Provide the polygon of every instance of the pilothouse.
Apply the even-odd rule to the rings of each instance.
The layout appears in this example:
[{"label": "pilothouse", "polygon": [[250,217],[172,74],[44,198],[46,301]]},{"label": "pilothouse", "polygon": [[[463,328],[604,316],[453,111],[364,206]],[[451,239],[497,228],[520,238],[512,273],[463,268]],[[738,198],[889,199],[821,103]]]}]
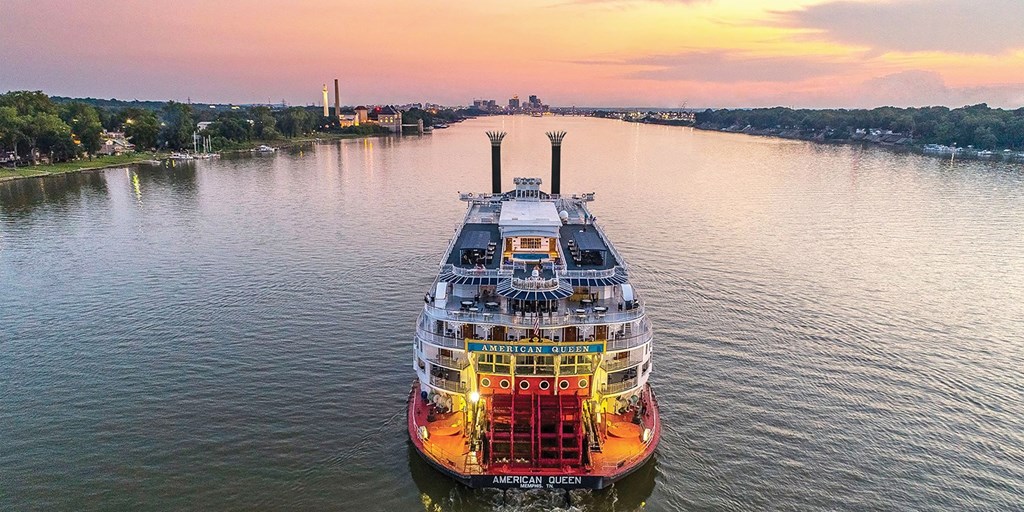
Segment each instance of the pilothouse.
[{"label": "pilothouse", "polygon": [[467,205],[467,214],[442,259],[438,276],[424,298],[425,305],[416,325],[413,367],[417,375],[408,402],[408,432],[418,452],[437,469],[472,487],[604,488],[639,468],[654,454],[661,432],[657,402],[648,381],[652,368],[652,331],[643,302],[629,282],[628,267],[588,210],[593,194],[560,195],[560,147],[566,132],[547,133],[552,145],[551,189],[544,193],[540,178],[514,178],[515,190],[501,192],[500,148],[504,132],[488,132],[492,147],[492,192],[459,196]]}]

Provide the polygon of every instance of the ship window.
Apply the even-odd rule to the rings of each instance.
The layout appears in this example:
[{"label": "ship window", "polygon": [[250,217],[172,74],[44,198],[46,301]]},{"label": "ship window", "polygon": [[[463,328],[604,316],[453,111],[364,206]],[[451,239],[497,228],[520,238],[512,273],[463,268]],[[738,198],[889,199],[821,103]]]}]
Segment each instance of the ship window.
[{"label": "ship window", "polygon": [[546,381],[541,381],[538,385],[538,386],[541,390],[545,390],[549,389],[550,385],[549,381],[544,380]]},{"label": "ship window", "polygon": [[422,359],[418,358],[417,359],[417,365],[420,370],[425,370],[425,363]]},{"label": "ship window", "polygon": [[560,355],[559,373],[565,375],[571,375],[588,374],[592,372],[593,355]]},{"label": "ship window", "polygon": [[508,379],[503,379],[499,382],[499,386],[503,389],[507,389],[510,387],[510,383]]},{"label": "ship window", "polygon": [[587,387],[588,386],[588,382],[587,379],[580,379],[578,383],[578,387],[582,389]]},{"label": "ship window", "polygon": [[529,381],[527,380],[520,380],[519,385],[520,389],[525,390],[529,389],[530,385]]},{"label": "ship window", "polygon": [[516,356],[515,373],[519,375],[554,375],[554,356]]},{"label": "ship window", "polygon": [[511,356],[506,354],[482,353],[478,357],[478,371],[482,373],[510,374],[511,366]]},{"label": "ship window", "polygon": [[521,238],[519,245],[520,249],[540,249],[542,245],[542,239],[530,237],[531,238]]},{"label": "ship window", "polygon": [[563,390],[564,390],[568,389],[570,384],[567,380],[561,380],[559,383],[559,388]]},{"label": "ship window", "polygon": [[649,361],[644,363],[642,369],[642,373],[645,374],[649,372],[650,363]]},{"label": "ship window", "polygon": [[485,377],[481,379],[481,386],[485,387],[489,387],[491,386],[491,382],[489,378]]}]

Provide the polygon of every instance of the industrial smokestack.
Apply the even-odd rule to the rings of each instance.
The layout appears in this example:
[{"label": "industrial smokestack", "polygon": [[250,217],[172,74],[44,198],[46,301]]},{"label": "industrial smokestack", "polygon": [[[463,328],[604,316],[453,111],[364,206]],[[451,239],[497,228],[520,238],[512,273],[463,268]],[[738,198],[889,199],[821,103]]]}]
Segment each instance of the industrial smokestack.
[{"label": "industrial smokestack", "polygon": [[548,132],[546,133],[551,142],[552,148],[551,179],[551,194],[556,195],[560,195],[560,151],[562,141],[566,134],[565,130],[558,132]]},{"label": "industrial smokestack", "polygon": [[334,112],[336,117],[340,119],[340,100],[339,83],[339,79],[334,79],[334,93],[335,99]]},{"label": "industrial smokestack", "polygon": [[492,152],[491,150],[492,162],[492,193],[497,194],[501,194],[501,168],[500,145],[507,132],[498,132],[486,132],[491,142]]}]

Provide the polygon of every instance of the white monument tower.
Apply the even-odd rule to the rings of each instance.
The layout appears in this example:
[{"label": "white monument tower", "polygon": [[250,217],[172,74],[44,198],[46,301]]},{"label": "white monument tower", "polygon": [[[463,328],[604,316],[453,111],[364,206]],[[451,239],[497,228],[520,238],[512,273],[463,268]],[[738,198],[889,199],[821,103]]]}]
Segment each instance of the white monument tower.
[{"label": "white monument tower", "polygon": [[329,104],[328,89],[326,83],[323,86],[323,117],[329,117]]}]

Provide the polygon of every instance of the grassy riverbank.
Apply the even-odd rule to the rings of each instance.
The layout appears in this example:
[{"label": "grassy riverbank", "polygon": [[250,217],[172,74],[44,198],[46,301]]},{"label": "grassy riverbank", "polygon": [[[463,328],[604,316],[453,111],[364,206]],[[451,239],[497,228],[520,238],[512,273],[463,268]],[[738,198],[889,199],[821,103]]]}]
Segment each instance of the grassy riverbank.
[{"label": "grassy riverbank", "polygon": [[95,157],[91,159],[82,159],[68,162],[11,168],[0,168],[0,181],[4,180],[52,175],[121,166],[157,159],[164,158],[165,154],[142,152],[127,154]]},{"label": "grassy riverbank", "polygon": [[[137,152],[128,154],[96,157],[91,159],[86,158],[68,162],[11,168],[0,168],[0,182],[15,179],[28,178],[124,166],[155,160],[161,160],[167,157],[168,153],[162,152]],[[257,140],[227,144],[218,152],[227,153],[244,153],[260,145],[266,145],[278,148],[286,148],[312,144],[318,142],[371,137],[376,135],[320,133],[313,136],[297,137],[289,139]]]}]

